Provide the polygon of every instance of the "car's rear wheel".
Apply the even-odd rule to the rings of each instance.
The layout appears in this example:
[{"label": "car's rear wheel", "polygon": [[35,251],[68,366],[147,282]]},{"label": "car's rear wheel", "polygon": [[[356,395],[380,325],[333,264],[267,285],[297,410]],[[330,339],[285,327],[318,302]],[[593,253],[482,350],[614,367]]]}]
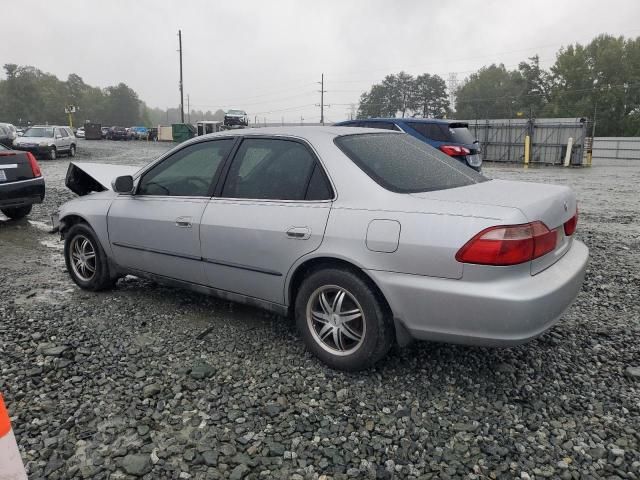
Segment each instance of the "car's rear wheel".
[{"label": "car's rear wheel", "polygon": [[70,157],[75,157],[76,153],[76,146],[72,144],[70,147],[69,154]]},{"label": "car's rear wheel", "polygon": [[378,294],[367,281],[353,271],[336,268],[316,270],[304,280],[297,294],[295,306],[296,323],[306,346],[314,355],[333,368],[349,371],[355,371],[368,368],[386,355],[394,341],[394,332],[391,318]]},{"label": "car's rear wheel", "polygon": [[55,147],[51,147],[48,152],[48,158],[51,160],[55,160],[57,157],[57,151]]},{"label": "car's rear wheel", "polygon": [[0,209],[4,215],[10,218],[15,220],[20,219],[26,216],[30,213],[32,209],[32,205],[27,205],[27,206],[4,208]]},{"label": "car's rear wheel", "polygon": [[64,253],[67,270],[73,281],[81,288],[94,291],[102,290],[113,286],[114,281],[110,276],[108,261],[105,253],[91,228],[87,224],[80,223],[72,226],[65,235]]}]

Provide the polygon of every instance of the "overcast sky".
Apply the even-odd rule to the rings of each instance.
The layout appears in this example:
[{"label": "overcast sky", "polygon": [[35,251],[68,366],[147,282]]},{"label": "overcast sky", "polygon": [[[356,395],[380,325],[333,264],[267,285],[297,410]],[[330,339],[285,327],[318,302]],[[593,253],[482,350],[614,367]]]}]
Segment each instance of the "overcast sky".
[{"label": "overcast sky", "polygon": [[459,81],[480,66],[496,62],[514,68],[518,62],[538,52],[545,66],[551,64],[559,47],[576,41],[584,43],[600,33],[630,36],[640,36],[640,2],[636,0],[557,0],[513,1],[313,0],[199,1],[137,0],[77,1],[67,0],[23,0],[10,2],[10,18],[6,18],[0,31],[3,46],[0,62],[32,65],[66,80],[69,73],[77,73],[89,84],[104,87],[122,82],[132,87],[150,107],[178,106],[178,28],[183,32],[185,100],[188,93],[192,108],[207,110],[235,108],[245,109],[251,117],[273,121],[319,121],[319,77],[324,71],[328,121],[347,118],[351,103],[357,103],[360,93],[390,73],[438,73],[446,80],[450,72],[456,72]]}]

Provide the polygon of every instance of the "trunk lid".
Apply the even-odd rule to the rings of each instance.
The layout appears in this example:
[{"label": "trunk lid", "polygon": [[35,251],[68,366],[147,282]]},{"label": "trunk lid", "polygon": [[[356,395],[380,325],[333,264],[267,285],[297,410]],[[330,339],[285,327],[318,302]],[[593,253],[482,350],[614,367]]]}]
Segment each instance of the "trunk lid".
[{"label": "trunk lid", "polygon": [[507,207],[518,209],[526,217],[529,222],[541,221],[551,230],[557,229],[558,235],[556,249],[542,257],[536,259],[531,262],[531,273],[535,274],[549,267],[563,256],[571,246],[572,238],[564,235],[563,225],[576,214],[577,204],[575,195],[571,189],[565,186],[502,180],[492,180],[490,181],[457,188],[430,192],[410,194],[420,198],[459,203],[467,203],[474,206],[477,212],[477,207],[481,205]]},{"label": "trunk lid", "polygon": [[0,151],[0,184],[10,182],[26,180],[33,178],[33,173],[26,152],[12,151]]}]

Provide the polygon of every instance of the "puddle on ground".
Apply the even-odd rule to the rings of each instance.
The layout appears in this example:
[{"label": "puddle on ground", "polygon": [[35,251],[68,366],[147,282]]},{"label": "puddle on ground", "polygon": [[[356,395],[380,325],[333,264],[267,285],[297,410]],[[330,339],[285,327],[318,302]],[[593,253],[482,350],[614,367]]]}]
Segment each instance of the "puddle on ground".
[{"label": "puddle on ground", "polygon": [[35,289],[25,294],[16,296],[13,301],[17,305],[26,305],[41,304],[56,305],[65,302],[68,296],[74,292],[74,288],[68,288],[64,289]]}]

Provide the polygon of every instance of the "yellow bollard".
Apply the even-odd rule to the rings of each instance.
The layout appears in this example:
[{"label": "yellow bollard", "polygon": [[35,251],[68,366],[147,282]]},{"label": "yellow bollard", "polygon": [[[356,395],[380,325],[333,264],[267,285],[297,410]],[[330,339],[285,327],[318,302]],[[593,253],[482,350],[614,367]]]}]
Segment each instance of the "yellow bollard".
[{"label": "yellow bollard", "polygon": [[527,167],[529,163],[530,157],[530,137],[528,134],[526,137],[525,135],[524,154],[524,161],[525,167]]}]

